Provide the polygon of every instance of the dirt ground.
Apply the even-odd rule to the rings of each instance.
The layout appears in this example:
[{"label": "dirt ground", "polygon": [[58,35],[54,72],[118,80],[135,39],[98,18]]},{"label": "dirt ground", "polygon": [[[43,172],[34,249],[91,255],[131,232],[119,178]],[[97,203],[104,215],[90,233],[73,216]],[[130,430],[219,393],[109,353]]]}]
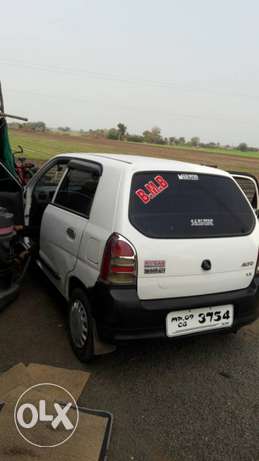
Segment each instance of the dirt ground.
[{"label": "dirt ground", "polygon": [[[225,170],[242,171],[246,171],[254,174],[259,178],[259,158],[247,157],[241,157],[237,155],[210,153],[212,152],[203,152],[174,147],[142,144],[143,143],[131,143],[120,141],[115,141],[104,138],[98,138],[87,136],[82,136],[68,135],[53,133],[39,133],[25,132],[21,130],[10,130],[11,141],[14,149],[17,144],[23,144],[25,155],[28,154],[40,164],[43,160],[37,161],[37,157],[43,154],[42,160],[63,152],[80,152],[123,153],[143,155],[159,157],[217,166]],[[28,145],[29,150],[25,151]]]},{"label": "dirt ground", "polygon": [[33,269],[29,274],[18,299],[0,314],[0,347],[1,353],[0,372],[19,362],[29,363],[34,362],[80,370],[85,369],[90,372],[91,376],[80,398],[80,405],[111,411],[114,416],[114,424],[109,461],[259,461],[259,449],[258,423],[259,419],[259,321],[243,329],[236,335],[205,336],[171,342],[155,341],[134,342],[119,348],[114,353],[100,357],[86,366],[80,363],[72,353],[67,336],[66,306],[63,300],[40,272]]},{"label": "dirt ground", "polygon": [[[126,149],[128,154],[135,154],[153,156],[161,156],[161,158],[167,158],[181,161],[185,161],[213,166],[216,166],[225,170],[242,171],[250,172],[259,178],[259,159],[251,158],[244,158],[233,155],[214,154],[210,153],[194,151],[182,149],[164,147],[160,147],[140,144],[136,152],[136,144],[127,143],[125,148],[125,143],[120,143],[122,150]],[[118,151],[118,141],[109,141],[109,146],[114,146]],[[102,146],[107,144],[107,140],[98,140],[98,145]]]}]

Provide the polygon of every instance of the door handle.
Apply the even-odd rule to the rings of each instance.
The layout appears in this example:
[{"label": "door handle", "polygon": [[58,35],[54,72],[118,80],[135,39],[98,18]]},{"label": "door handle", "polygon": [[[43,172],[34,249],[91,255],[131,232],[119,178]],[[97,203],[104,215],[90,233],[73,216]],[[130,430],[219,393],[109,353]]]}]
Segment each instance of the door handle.
[{"label": "door handle", "polygon": [[66,231],[67,234],[70,239],[75,240],[76,236],[76,235],[75,231],[71,228],[67,228]]}]

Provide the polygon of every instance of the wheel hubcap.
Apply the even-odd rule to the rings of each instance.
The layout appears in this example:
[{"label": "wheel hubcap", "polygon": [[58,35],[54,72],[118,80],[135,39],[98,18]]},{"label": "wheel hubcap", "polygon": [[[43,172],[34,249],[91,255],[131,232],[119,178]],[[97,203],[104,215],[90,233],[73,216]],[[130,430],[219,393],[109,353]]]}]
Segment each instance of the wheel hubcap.
[{"label": "wheel hubcap", "polygon": [[70,316],[71,333],[74,342],[77,347],[82,348],[85,344],[87,340],[88,336],[88,323],[87,314],[85,308],[83,304],[80,300],[75,300],[72,305]]}]

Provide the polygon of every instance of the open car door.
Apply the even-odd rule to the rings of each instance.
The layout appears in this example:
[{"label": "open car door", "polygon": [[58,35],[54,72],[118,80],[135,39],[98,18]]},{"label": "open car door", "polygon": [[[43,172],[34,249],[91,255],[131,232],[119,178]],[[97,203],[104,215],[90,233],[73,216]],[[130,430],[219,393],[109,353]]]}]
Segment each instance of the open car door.
[{"label": "open car door", "polygon": [[239,185],[247,197],[251,204],[254,210],[257,211],[259,208],[259,186],[257,178],[251,174],[247,173],[243,173],[230,171],[229,173],[230,173]]}]

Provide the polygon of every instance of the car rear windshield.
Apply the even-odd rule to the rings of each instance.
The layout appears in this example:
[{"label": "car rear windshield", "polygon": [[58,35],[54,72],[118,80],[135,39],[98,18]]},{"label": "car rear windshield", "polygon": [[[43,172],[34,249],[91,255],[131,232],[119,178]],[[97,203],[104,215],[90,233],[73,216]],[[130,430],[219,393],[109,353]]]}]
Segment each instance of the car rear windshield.
[{"label": "car rear windshield", "polygon": [[214,175],[179,172],[153,171],[137,173],[133,175],[129,211],[129,218],[132,225],[143,234],[152,238],[200,238],[241,236],[251,233],[255,225],[255,217],[247,201],[233,180],[228,177]]}]

